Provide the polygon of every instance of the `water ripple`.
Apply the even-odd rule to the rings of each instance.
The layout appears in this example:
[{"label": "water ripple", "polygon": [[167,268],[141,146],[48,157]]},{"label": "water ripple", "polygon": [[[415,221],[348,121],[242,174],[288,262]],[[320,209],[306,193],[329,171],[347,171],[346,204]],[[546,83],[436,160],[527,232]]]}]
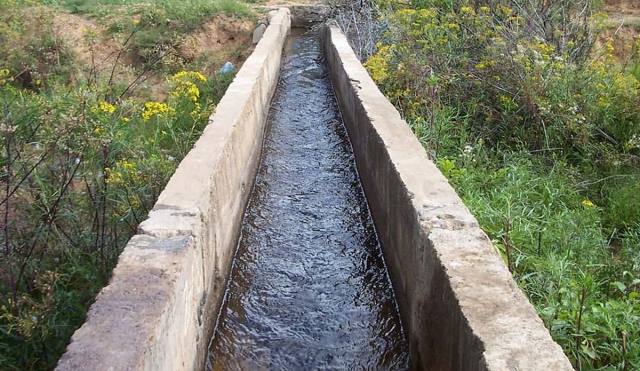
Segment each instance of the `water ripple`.
[{"label": "water ripple", "polygon": [[394,370],[407,368],[407,345],[404,339],[392,291],[382,258],[378,242],[356,171],[352,153],[325,66],[320,61],[320,51],[314,35],[292,35],[287,42],[277,93],[271,107],[259,173],[245,216],[234,267],[217,329],[212,342],[207,362],[207,370],[292,370],[375,369]]}]

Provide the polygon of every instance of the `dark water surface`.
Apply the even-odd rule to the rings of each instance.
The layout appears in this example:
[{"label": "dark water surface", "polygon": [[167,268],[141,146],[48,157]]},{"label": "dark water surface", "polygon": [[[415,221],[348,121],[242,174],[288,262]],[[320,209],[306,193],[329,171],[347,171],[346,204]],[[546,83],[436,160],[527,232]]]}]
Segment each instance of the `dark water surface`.
[{"label": "dark water surface", "polygon": [[279,86],[271,107],[259,173],[246,213],[229,286],[207,360],[207,370],[315,370],[319,369],[394,370],[407,368],[407,345],[404,339],[393,294],[376,235],[356,171],[352,152],[317,41],[313,35],[291,35],[287,42]]}]

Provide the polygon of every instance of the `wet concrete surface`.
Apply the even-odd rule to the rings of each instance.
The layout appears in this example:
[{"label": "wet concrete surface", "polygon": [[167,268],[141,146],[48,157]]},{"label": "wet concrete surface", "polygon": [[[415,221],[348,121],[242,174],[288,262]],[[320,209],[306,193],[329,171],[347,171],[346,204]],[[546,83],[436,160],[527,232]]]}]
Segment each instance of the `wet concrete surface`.
[{"label": "wet concrete surface", "polygon": [[403,335],[397,308],[375,231],[355,167],[353,155],[316,37],[294,30],[287,43],[277,92],[271,107],[261,162],[255,186],[246,212],[229,285],[207,359],[207,370],[310,370],[314,369],[399,370],[408,368],[407,345]]}]

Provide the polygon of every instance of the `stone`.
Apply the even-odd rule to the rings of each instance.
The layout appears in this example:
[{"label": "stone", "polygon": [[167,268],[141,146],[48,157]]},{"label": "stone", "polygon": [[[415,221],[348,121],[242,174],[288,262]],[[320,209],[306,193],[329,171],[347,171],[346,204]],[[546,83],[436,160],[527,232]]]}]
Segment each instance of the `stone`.
[{"label": "stone", "polygon": [[265,33],[267,27],[263,24],[261,24],[257,26],[253,33],[253,44],[257,44]]}]

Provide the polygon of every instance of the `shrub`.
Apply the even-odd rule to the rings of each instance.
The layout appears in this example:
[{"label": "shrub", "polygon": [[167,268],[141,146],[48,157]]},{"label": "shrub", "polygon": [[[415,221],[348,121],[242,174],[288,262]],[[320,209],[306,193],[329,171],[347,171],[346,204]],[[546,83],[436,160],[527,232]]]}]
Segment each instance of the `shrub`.
[{"label": "shrub", "polygon": [[638,54],[634,50],[623,64],[613,58],[613,39],[605,40],[599,48],[594,45],[607,17],[595,11],[595,1],[501,1],[415,0],[409,6],[379,1],[380,6],[390,9],[381,22],[389,25],[365,67],[412,127],[416,135],[472,211],[554,337],[564,349],[577,369],[630,369],[640,367],[639,305],[640,261],[637,253],[640,203],[637,199],[640,149],[640,82],[638,78]]},{"label": "shrub", "polygon": [[[63,351],[70,336],[83,321],[85,314],[95,295],[106,282],[121,250],[149,211],[180,160],[185,156],[206,125],[208,118],[232,77],[222,76],[206,77],[197,72],[181,71],[170,78],[171,91],[167,102],[141,102],[133,98],[104,100],[112,95],[113,87],[97,84],[73,87],[57,85],[35,91],[23,88],[8,68],[0,71],[0,104],[3,114],[0,118],[0,215],[3,235],[0,262],[0,363],[12,369],[31,369],[52,368]],[[216,91],[218,95],[200,93]]]},{"label": "shrub", "polygon": [[6,84],[0,85],[0,103],[5,114],[0,121],[0,158],[2,185],[0,193],[3,233],[0,285],[0,361],[17,369],[48,368],[54,365],[74,330],[83,322],[85,313],[98,290],[105,284],[121,250],[148,212],[179,162],[186,154],[203,129],[213,108],[213,100],[221,97],[202,98],[199,92],[220,84],[228,84],[229,78],[209,80],[197,72],[180,72],[172,77],[173,90],[167,103],[152,102],[140,103],[132,99],[110,103],[101,99],[102,91],[99,87],[60,88],[37,94]]}]

